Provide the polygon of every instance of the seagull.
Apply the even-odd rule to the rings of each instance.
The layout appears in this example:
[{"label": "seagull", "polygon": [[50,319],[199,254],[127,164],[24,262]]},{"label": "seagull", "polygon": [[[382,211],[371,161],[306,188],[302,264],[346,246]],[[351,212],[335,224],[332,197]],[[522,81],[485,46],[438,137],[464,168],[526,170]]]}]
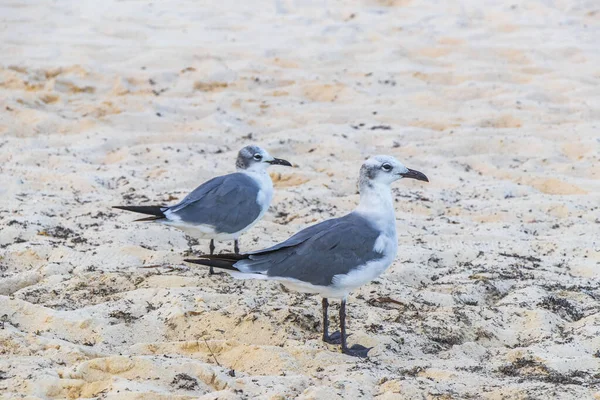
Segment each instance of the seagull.
[{"label": "seagull", "polygon": [[[214,240],[234,240],[234,253],[239,254],[239,236],[253,226],[263,217],[269,206],[273,195],[273,183],[266,169],[272,165],[293,166],[289,161],[273,157],[265,150],[255,145],[249,145],[239,151],[236,162],[237,172],[213,178],[202,184],[185,197],[181,202],[172,206],[116,206],[112,208],[150,215],[150,216],[135,221],[151,221],[175,227],[198,239],[210,239],[210,254],[214,255]],[[211,266],[209,274],[215,273]]]},{"label": "seagull", "polygon": [[[340,218],[329,219],[300,231],[287,240],[266,249],[240,254],[224,254],[184,260],[188,262],[227,270],[234,278],[252,278],[278,281],[290,289],[306,293],[319,294],[322,298],[323,328],[323,341],[334,344],[340,344],[342,353],[366,358],[369,349],[357,344],[348,349],[346,341],[346,302],[349,292],[380,276],[394,261],[398,248],[394,207],[390,185],[396,180],[407,178],[430,182],[423,173],[408,168],[392,156],[380,155],[368,159],[360,169],[359,181],[360,203],[354,211]],[[328,310],[330,298],[342,300],[339,311],[340,331],[330,335],[328,331]]]}]

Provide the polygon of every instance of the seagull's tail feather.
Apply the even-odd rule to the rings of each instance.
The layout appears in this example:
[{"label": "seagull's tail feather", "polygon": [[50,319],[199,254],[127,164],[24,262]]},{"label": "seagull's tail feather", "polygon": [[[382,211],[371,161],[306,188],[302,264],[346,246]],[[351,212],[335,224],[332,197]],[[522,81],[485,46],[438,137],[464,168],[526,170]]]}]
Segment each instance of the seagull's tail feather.
[{"label": "seagull's tail feather", "polygon": [[239,269],[234,266],[235,263],[241,260],[248,258],[248,255],[230,253],[228,254],[210,255],[206,255],[202,256],[198,259],[186,259],[183,261],[187,262],[212,267],[234,271],[239,271]]},{"label": "seagull's tail feather", "polygon": [[165,213],[164,215],[163,211],[166,207],[156,206],[114,206],[113,208],[134,212],[144,214],[150,215],[152,216],[135,220],[136,222],[141,221],[151,221],[158,220],[166,218]]}]

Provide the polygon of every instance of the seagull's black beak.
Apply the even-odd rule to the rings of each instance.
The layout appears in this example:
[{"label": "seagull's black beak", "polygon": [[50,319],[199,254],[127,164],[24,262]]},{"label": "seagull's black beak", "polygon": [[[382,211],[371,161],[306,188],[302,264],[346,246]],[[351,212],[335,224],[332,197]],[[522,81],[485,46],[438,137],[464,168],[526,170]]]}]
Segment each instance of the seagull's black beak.
[{"label": "seagull's black beak", "polygon": [[410,169],[408,169],[408,172],[400,174],[402,177],[406,178],[410,178],[422,181],[429,182],[429,181],[425,174],[422,173],[418,171]]},{"label": "seagull's black beak", "polygon": [[267,162],[272,165],[277,165],[290,166],[291,168],[292,164],[289,161],[282,159],[275,158],[272,160]]}]

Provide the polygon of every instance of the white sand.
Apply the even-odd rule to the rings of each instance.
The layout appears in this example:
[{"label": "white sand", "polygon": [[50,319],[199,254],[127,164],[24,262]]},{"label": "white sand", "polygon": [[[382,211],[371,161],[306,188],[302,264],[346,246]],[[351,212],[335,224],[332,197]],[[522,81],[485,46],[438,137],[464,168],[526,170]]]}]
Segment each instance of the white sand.
[{"label": "white sand", "polygon": [[[0,313],[5,323],[0,332],[0,392],[5,398],[232,399],[334,398],[497,399],[600,398],[600,209],[600,9],[597,1],[466,1],[456,2],[403,0],[339,1],[221,1],[208,5],[193,1],[11,1],[0,3]],[[382,277],[349,297],[350,344],[373,346],[369,361],[355,360],[320,342],[320,298],[281,292],[277,284],[207,277],[205,271],[181,264],[189,243],[181,232],[160,226],[132,224],[133,214],[111,211],[110,205],[171,203],[213,175],[232,171],[236,150],[250,142],[265,146],[272,154],[296,162],[297,169],[273,168],[277,192],[267,217],[242,238],[242,249],[260,248],[284,239],[308,224],[345,213],[355,207],[357,167],[366,156],[387,152],[428,175],[432,183],[400,182],[395,187],[400,248],[398,259]],[[217,250],[231,250],[231,243],[219,243]],[[388,297],[402,304],[381,302]]]}]

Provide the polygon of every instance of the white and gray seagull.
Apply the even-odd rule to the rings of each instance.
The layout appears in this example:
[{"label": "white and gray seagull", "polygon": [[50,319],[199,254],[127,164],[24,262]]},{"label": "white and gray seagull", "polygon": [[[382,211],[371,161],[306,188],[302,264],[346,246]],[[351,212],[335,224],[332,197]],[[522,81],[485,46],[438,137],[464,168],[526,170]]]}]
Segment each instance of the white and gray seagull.
[{"label": "white and gray seagull", "polygon": [[[239,151],[236,162],[237,172],[213,178],[202,184],[185,197],[181,202],[172,206],[115,206],[114,208],[150,215],[150,216],[135,221],[151,221],[175,227],[198,239],[210,239],[210,255],[214,254],[214,240],[234,240],[234,253],[239,253],[238,237],[253,226],[263,217],[269,206],[273,195],[273,183],[266,169],[271,165],[293,166],[289,161],[273,157],[265,150],[255,145],[249,145]],[[212,266],[209,274],[214,273]]]},{"label": "white and gray seagull", "polygon": [[[323,341],[340,345],[343,353],[356,356],[366,356],[369,349],[359,345],[348,348],[346,342],[346,299],[350,292],[381,275],[394,261],[398,248],[395,215],[390,184],[402,178],[410,178],[428,182],[428,178],[421,172],[407,168],[392,156],[379,155],[368,159],[361,167],[359,180],[360,202],[356,209],[343,217],[327,220],[302,230],[287,240],[269,248],[242,254],[224,254],[184,260],[188,262],[224,269],[237,278],[252,278],[278,281],[291,289],[306,293],[314,293],[322,296],[323,328]],[[340,333],[328,334],[328,298],[341,299],[340,312]]]}]

